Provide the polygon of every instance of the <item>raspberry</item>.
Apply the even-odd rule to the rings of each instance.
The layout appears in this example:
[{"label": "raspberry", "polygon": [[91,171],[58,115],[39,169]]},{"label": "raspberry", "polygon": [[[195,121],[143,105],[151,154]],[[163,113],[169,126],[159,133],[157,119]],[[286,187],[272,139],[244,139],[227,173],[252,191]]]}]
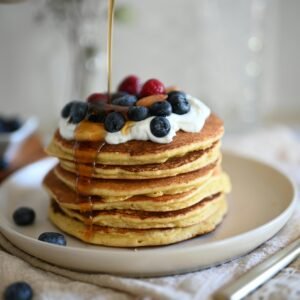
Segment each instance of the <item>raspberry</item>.
[{"label": "raspberry", "polygon": [[163,83],[156,79],[151,79],[147,81],[146,81],[143,86],[140,95],[140,97],[144,97],[157,94],[164,94],[165,92],[165,88],[163,84]]},{"label": "raspberry", "polygon": [[118,91],[124,92],[128,93],[132,95],[137,95],[139,94],[141,89],[141,85],[142,85],[140,80],[137,76],[133,75],[129,75],[131,76],[127,76],[120,84],[118,88]]},{"label": "raspberry", "polygon": [[102,102],[107,103],[108,101],[108,97],[107,93],[95,93],[91,94],[87,99],[88,104],[89,103],[93,103]]}]

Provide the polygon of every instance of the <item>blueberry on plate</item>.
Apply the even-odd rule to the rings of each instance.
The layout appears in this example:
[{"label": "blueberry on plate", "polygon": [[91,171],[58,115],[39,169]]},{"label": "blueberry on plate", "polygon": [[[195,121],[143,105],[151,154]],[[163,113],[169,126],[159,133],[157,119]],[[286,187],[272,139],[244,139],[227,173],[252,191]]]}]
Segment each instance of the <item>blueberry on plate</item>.
[{"label": "blueberry on plate", "polygon": [[105,112],[100,106],[94,105],[90,105],[88,109],[87,116],[87,120],[91,122],[99,123],[103,123],[105,120],[105,116],[106,116]]},{"label": "blueberry on plate", "polygon": [[172,112],[180,115],[185,114],[190,111],[190,105],[186,97],[186,94],[182,92],[176,91],[172,91],[174,92],[170,92],[168,95],[167,101],[171,104],[172,108]]},{"label": "blueberry on plate", "polygon": [[112,112],[108,114],[105,119],[104,126],[106,130],[107,131],[112,133],[117,132],[121,130],[125,123],[125,119],[122,113],[116,112]]},{"label": "blueberry on plate", "polygon": [[167,135],[170,131],[171,128],[170,123],[167,118],[158,116],[158,117],[153,118],[151,122],[150,123],[150,129],[152,134],[157,137],[163,137]]},{"label": "blueberry on plate", "polygon": [[33,296],[33,292],[31,287],[28,283],[21,281],[19,282],[17,282],[13,283],[6,287],[6,288],[3,295],[3,299],[6,300],[31,300]]},{"label": "blueberry on plate", "polygon": [[172,112],[172,107],[170,103],[166,101],[159,101],[161,102],[156,102],[151,105],[150,108],[150,114],[154,116],[167,116],[171,114]]},{"label": "blueberry on plate", "polygon": [[74,124],[78,124],[80,122],[85,118],[88,110],[88,103],[84,102],[77,101],[72,104],[70,111],[70,122]]},{"label": "blueberry on plate", "polygon": [[125,106],[131,106],[135,104],[137,100],[137,98],[136,96],[124,93],[122,93],[124,94],[117,97],[116,95],[112,100],[112,104],[116,105]]},{"label": "blueberry on plate", "polygon": [[147,107],[141,106],[130,106],[127,114],[129,119],[133,121],[140,121],[146,119],[149,115],[149,109]]},{"label": "blueberry on plate", "polygon": [[66,246],[66,240],[63,234],[55,232],[43,232],[38,238],[38,240],[49,243],[64,246]]},{"label": "blueberry on plate", "polygon": [[15,223],[16,224],[20,226],[32,225],[35,219],[35,212],[32,208],[28,207],[20,207],[16,209],[13,214],[13,219]]}]

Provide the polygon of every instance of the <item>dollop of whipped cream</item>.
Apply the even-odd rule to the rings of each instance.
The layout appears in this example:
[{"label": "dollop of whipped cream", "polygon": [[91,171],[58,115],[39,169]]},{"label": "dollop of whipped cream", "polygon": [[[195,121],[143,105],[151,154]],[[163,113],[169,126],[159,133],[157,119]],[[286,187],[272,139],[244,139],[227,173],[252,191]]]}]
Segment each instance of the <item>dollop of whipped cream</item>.
[{"label": "dollop of whipped cream", "polygon": [[[187,100],[189,101],[191,108],[188,113],[181,115],[173,113],[165,118],[169,120],[171,128],[168,134],[163,137],[156,137],[151,133],[150,126],[151,120],[155,117],[149,117],[144,120],[132,123],[127,130],[122,130],[113,133],[107,132],[104,139],[108,144],[117,144],[124,143],[131,140],[150,140],[156,143],[160,143],[164,144],[172,141],[178,130],[182,130],[186,132],[191,132],[193,133],[200,132],[204,125],[206,120],[212,111],[200,100],[187,94]],[[68,122],[68,119],[61,118],[59,122],[59,130],[60,134],[64,139],[69,140],[75,139],[75,131],[78,124],[73,124]]]}]

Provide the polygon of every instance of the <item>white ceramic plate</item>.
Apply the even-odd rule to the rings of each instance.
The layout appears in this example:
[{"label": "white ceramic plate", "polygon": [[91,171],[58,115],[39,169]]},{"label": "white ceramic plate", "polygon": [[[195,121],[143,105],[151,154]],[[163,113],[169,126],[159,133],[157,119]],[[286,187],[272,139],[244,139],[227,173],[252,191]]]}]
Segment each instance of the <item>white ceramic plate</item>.
[{"label": "white ceramic plate", "polygon": [[[3,234],[15,245],[28,253],[48,262],[71,269],[93,272],[100,272],[131,276],[155,276],[179,273],[196,270],[223,262],[245,254],[258,246],[276,234],[285,224],[291,215],[296,203],[293,185],[287,177],[270,166],[255,160],[231,154],[225,154],[223,164],[224,168],[229,174],[232,180],[233,190],[229,197],[229,212],[224,221],[213,233],[174,245],[159,247],[151,247],[140,249],[102,247],[85,244],[74,238],[67,236],[67,246],[63,247],[45,243],[37,240],[38,235],[45,231],[58,231],[47,219],[48,196],[41,187],[41,181],[46,172],[55,164],[56,160],[48,159],[35,163],[19,171],[3,184],[0,190],[0,227]],[[12,213],[18,206],[30,206],[35,209],[37,216],[35,224],[28,227],[17,227],[12,220]]]}]

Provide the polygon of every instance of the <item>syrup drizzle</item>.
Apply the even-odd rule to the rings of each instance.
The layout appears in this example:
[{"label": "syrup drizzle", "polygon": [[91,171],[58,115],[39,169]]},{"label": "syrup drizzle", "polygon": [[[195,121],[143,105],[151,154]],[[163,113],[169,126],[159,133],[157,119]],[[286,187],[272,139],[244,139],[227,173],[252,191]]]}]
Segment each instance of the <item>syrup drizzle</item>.
[{"label": "syrup drizzle", "polygon": [[107,79],[107,86],[108,98],[110,104],[111,87],[112,75],[112,49],[113,31],[113,27],[114,11],[115,1],[113,0],[109,0],[108,13],[108,25],[107,44],[107,70],[108,74]]},{"label": "syrup drizzle", "polygon": [[[92,195],[83,196],[82,194],[85,186],[91,186],[93,178],[94,177],[97,163],[97,158],[102,149],[106,143],[104,139],[105,136],[103,128],[99,134],[102,135],[99,144],[97,148],[93,154],[93,158],[91,162],[90,161],[91,167],[89,173],[83,176],[84,172],[82,155],[82,151],[85,146],[83,142],[78,141],[75,133],[75,141],[73,147],[73,154],[75,166],[76,174],[75,189],[76,195],[76,203],[80,205],[80,211],[84,216],[84,223],[86,226],[85,238],[88,240],[92,239],[94,231],[93,229],[94,217],[94,212],[93,214],[94,206],[93,199]],[[108,13],[108,21],[107,44],[107,82],[108,102],[110,103],[111,88],[112,74],[112,48],[113,26],[115,0],[109,0]],[[127,109],[109,104],[104,107],[104,111],[110,110],[119,111],[125,113]],[[79,125],[77,128],[79,136],[81,126]],[[82,126],[81,131],[88,130]]]},{"label": "syrup drizzle", "polygon": [[75,140],[73,148],[75,166],[76,174],[75,188],[76,196],[76,203],[79,205],[81,214],[84,216],[84,223],[86,226],[85,237],[87,240],[91,240],[94,232],[93,228],[94,220],[94,204],[92,195],[83,195],[84,187],[91,186],[93,178],[94,177],[97,163],[97,157],[106,143],[103,141],[101,141],[97,148],[97,149],[94,153],[93,158],[91,162],[91,168],[87,168],[91,171],[83,176],[83,171],[84,169],[82,161],[80,161],[81,157],[81,152],[85,146],[84,147],[84,143]]}]

